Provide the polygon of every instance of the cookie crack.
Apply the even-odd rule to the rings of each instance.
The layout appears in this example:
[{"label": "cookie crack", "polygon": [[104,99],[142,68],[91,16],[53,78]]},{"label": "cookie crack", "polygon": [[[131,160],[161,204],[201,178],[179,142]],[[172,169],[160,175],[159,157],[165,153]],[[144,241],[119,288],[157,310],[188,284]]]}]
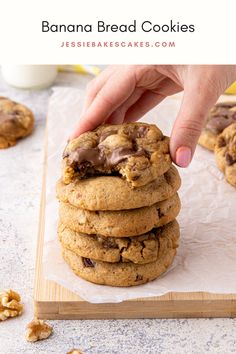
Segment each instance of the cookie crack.
[{"label": "cookie crack", "polygon": [[141,241],[141,243],[142,247],[140,252],[141,254],[142,259],[144,260],[145,258],[144,254],[143,254],[145,249],[147,248],[144,241]]},{"label": "cookie crack", "polygon": [[[160,219],[165,215],[161,210],[161,208],[157,208],[158,219],[159,218]],[[168,210],[167,209],[167,211],[168,211]]]},{"label": "cookie crack", "polygon": [[128,242],[127,246],[124,246],[120,248],[120,261],[127,260],[127,258],[123,256],[123,253],[127,251],[128,251],[129,248],[131,244],[131,240],[129,239],[128,238]]}]

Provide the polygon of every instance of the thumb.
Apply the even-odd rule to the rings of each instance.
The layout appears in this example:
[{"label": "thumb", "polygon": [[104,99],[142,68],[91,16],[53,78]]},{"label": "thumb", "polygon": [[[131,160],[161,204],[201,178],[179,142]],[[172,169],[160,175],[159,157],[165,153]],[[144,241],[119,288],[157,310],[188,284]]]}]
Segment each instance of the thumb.
[{"label": "thumb", "polygon": [[179,112],[176,119],[171,135],[170,144],[170,150],[172,158],[177,165],[181,167],[187,167],[190,163],[192,159],[200,134],[204,126],[208,112],[217,100],[218,96],[204,90],[199,91],[191,89],[191,91],[187,90],[185,91]]}]

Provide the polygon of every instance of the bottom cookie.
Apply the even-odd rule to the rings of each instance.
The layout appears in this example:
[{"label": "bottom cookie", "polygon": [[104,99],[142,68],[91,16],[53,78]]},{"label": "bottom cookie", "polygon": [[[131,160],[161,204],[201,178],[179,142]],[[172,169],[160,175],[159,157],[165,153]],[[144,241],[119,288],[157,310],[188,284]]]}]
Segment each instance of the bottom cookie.
[{"label": "bottom cookie", "polygon": [[82,257],[67,249],[62,248],[62,253],[63,257],[75,274],[86,280],[96,284],[113,286],[122,287],[140,285],[153,280],[165,272],[172,263],[176,252],[176,248],[169,248],[157,261],[147,264],[121,263],[123,262],[115,263],[108,263],[100,261],[95,261],[91,259]]}]

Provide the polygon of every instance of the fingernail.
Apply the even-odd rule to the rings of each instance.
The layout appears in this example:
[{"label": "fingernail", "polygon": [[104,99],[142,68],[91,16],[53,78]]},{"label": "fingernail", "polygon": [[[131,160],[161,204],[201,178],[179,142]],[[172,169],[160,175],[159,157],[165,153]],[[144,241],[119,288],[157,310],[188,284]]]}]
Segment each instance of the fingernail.
[{"label": "fingernail", "polygon": [[181,147],[179,147],[176,152],[176,164],[181,167],[186,167],[190,164],[192,155],[191,150],[189,147],[183,146]]}]

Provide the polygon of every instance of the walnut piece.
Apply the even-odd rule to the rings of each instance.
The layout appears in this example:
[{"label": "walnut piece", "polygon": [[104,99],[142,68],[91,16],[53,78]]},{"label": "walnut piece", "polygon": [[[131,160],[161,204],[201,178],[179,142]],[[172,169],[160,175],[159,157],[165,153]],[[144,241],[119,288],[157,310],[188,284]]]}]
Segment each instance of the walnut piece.
[{"label": "walnut piece", "polygon": [[36,341],[48,338],[51,334],[53,330],[52,326],[48,325],[47,323],[42,320],[38,320],[36,319],[32,321],[27,325],[26,333],[25,337],[28,342],[36,342]]},{"label": "walnut piece", "polygon": [[78,349],[72,349],[71,351],[66,354],[84,354]]},{"label": "walnut piece", "polygon": [[20,295],[16,292],[10,289],[8,290],[4,290],[0,292],[0,321],[3,321],[9,318],[18,316],[22,314],[23,308],[23,304],[20,303],[21,299]]}]

